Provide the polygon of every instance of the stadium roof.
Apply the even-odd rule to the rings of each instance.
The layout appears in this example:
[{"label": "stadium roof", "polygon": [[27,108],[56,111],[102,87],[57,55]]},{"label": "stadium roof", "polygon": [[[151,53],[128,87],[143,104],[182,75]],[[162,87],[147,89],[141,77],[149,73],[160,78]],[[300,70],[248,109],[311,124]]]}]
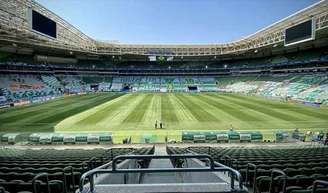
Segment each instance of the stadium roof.
[{"label": "stadium roof", "polygon": [[[228,43],[222,44],[186,45],[152,45],[130,44],[122,44],[97,41],[89,37],[73,26],[49,10],[33,0],[18,2],[13,0],[9,0],[0,5],[0,17],[1,21],[0,26],[0,41],[13,43],[25,46],[34,46],[33,49],[37,46],[55,49],[60,49],[69,50],[70,53],[77,52],[82,52],[100,55],[124,55],[128,54],[137,55],[152,55],[175,56],[214,56],[234,53],[243,52],[269,46],[274,47],[283,43],[286,29],[287,28],[311,19],[314,21],[315,31],[318,31],[328,26],[328,0],[323,0],[312,5],[287,17],[240,40]],[[38,33],[31,29],[31,19],[25,14],[29,10],[34,10],[56,22],[57,26],[57,37],[53,39]],[[17,9],[12,9],[14,7]]]}]

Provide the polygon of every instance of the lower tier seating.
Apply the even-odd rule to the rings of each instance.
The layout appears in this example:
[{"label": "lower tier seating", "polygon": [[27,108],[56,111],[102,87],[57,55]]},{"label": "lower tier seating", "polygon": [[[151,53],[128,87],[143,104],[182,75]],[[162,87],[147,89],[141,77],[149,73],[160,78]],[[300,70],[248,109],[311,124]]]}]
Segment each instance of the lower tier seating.
[{"label": "lower tier seating", "polygon": [[113,148],[111,149],[92,149],[88,150],[80,149],[68,149],[64,150],[46,149],[37,150],[25,149],[0,149],[0,193],[4,192],[13,193],[31,193],[29,192],[38,193],[68,193],[75,192],[78,186],[81,175],[85,172],[109,162],[116,156],[133,153],[138,154],[143,154],[147,152],[149,148],[142,148],[138,149],[128,148]]},{"label": "lower tier seating", "polygon": [[268,147],[256,148],[234,147],[225,148],[203,147],[175,148],[175,151],[181,153],[191,153],[208,154],[212,156],[216,161],[232,167],[240,172],[247,186],[256,193],[305,193],[312,192],[315,183],[319,181],[323,183],[318,187],[317,192],[328,192],[328,147],[321,146],[311,147],[304,146],[306,147],[290,146],[292,147],[276,147],[272,148]]}]

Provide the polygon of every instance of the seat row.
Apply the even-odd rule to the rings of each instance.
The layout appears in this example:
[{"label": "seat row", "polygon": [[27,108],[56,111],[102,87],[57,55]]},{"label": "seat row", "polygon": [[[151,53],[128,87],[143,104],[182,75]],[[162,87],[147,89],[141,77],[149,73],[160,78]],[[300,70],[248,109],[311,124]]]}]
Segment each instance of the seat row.
[{"label": "seat row", "polygon": [[[328,162],[316,162],[318,163],[312,162],[307,163],[305,162],[301,162],[299,163],[294,163],[296,164],[291,163],[279,164],[254,164],[257,168],[262,169],[279,168],[277,169],[294,168],[314,167],[324,167],[328,166]],[[237,169],[239,170],[242,169],[247,168],[248,164],[238,165],[233,163],[232,166]]]},{"label": "seat row", "polygon": [[[265,192],[277,193],[282,192],[289,193],[301,191],[307,191],[312,189],[313,187],[313,183],[318,180],[323,181],[328,181],[328,175],[315,174],[311,176],[299,175],[291,177],[284,178],[281,176],[275,177],[272,181],[272,177],[266,176],[261,176],[256,179],[256,181],[255,192],[260,193],[267,193]],[[328,186],[323,186],[322,190],[328,191]]]},{"label": "seat row", "polygon": [[0,189],[3,189],[4,192],[13,193],[34,193],[38,192],[42,193],[51,192],[60,193],[64,193],[68,192],[65,189],[63,182],[59,180],[51,180],[46,182],[38,180],[27,182],[22,181],[18,180],[13,180],[15,181],[5,182],[0,182]]},{"label": "seat row", "polygon": [[[117,151],[110,151],[111,153],[106,157],[102,154],[98,154],[100,157],[85,157],[88,155],[83,155],[83,157],[78,157],[77,160],[69,159],[53,159],[53,155],[49,156],[49,161],[48,163],[44,156],[39,163],[38,160],[40,159],[34,156],[40,153],[34,152],[39,150],[34,150],[32,151],[34,155],[29,157],[30,159],[25,160],[18,156],[10,157],[4,157],[0,154],[0,179],[0,193],[1,193],[1,190],[11,193],[15,193],[23,191],[38,193],[45,193],[49,192],[54,193],[67,193],[75,192],[82,174],[87,171],[111,161],[114,156],[121,155],[120,153],[124,154],[133,152],[136,154],[144,154],[150,151],[150,148],[146,148],[134,149],[128,148]],[[65,153],[56,150],[56,153],[64,155]],[[15,154],[15,152],[9,152],[5,155]],[[60,151],[66,151],[65,149]]]},{"label": "seat row", "polygon": [[[301,191],[307,192],[314,182],[318,180],[328,181],[328,147],[294,147],[289,149],[283,148],[265,148],[261,149],[251,148],[230,148],[197,147],[187,148],[187,150],[198,153],[211,155],[214,159],[216,161],[232,167],[240,172],[247,186],[253,186],[254,191],[260,193],[266,192],[275,193],[287,193],[301,193]],[[289,186],[285,191],[281,189],[285,185],[279,180],[282,176],[287,178],[285,187]],[[279,177],[275,180],[273,182],[272,173],[278,172]],[[327,189],[323,188],[322,191],[328,193]],[[178,148],[178,152],[182,152],[184,151]]]}]

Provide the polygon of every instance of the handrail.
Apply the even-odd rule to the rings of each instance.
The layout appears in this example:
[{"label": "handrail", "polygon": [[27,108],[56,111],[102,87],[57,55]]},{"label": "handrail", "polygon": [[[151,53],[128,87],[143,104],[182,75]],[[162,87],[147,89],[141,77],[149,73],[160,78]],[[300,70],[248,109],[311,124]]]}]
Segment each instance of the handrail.
[{"label": "handrail", "polygon": [[[173,172],[217,172],[222,171],[220,172],[226,171],[234,174],[232,178],[236,176],[239,181],[239,187],[242,191],[243,187],[242,182],[242,177],[238,171],[216,162],[210,156],[206,155],[184,155],[179,155],[151,155],[119,156],[113,159],[112,169],[95,169],[85,173],[81,176],[79,189],[81,193],[83,191],[83,187],[85,183],[85,179],[89,177],[90,181],[90,191],[93,192],[94,186],[93,175],[101,173],[150,173]],[[205,158],[209,159],[210,163],[210,167],[196,168],[160,168],[156,169],[148,168],[124,169],[117,169],[116,164],[117,160],[122,159],[166,159],[179,158],[196,158],[200,159]],[[232,191],[235,189],[234,184],[234,179],[232,179],[231,186]],[[222,167],[214,167],[218,165]]]},{"label": "handrail", "polygon": [[[233,172],[226,167],[217,167],[212,169],[207,167],[205,168],[170,168],[150,169],[123,169],[114,171],[110,169],[104,169],[94,170],[87,172],[83,174],[80,180],[80,186],[79,188],[81,193],[83,190],[83,186],[85,182],[85,179],[90,176],[91,178],[92,179],[94,174],[103,173],[151,173],[171,172],[215,172],[224,171]],[[90,189],[92,192],[94,188],[94,184],[93,181],[94,180],[90,180]],[[235,189],[233,185],[230,188]],[[242,178],[238,176],[236,176],[240,179]]]},{"label": "handrail", "polygon": [[[113,160],[96,168],[93,169],[103,169],[111,165],[112,165]],[[149,154],[152,150],[153,151],[155,146],[153,146],[153,147],[149,149],[149,150],[145,152],[147,154],[145,155]],[[135,150],[133,151],[126,155],[134,155],[132,154],[136,151]]]},{"label": "handrail", "polygon": [[[242,189],[243,189],[243,185],[242,184],[243,180],[241,174],[236,170],[230,167],[215,161],[214,160],[215,166],[218,166],[226,168],[232,173],[234,174],[231,178],[231,185],[233,188],[231,189],[234,189],[234,181],[233,177],[236,176],[238,180],[239,184],[239,188]],[[187,151],[193,154],[197,154],[197,153],[189,149],[187,149]],[[213,159],[211,156],[210,157]]]},{"label": "handrail", "polygon": [[245,183],[249,183],[247,182],[251,180],[247,179],[249,178],[249,167],[253,167],[254,169],[253,185],[253,193],[256,193],[256,186],[257,170],[257,166],[255,164],[249,163],[247,165],[246,172],[246,176]]},{"label": "handrail", "polygon": [[231,188],[234,189],[233,186],[234,188],[234,179],[232,178],[237,177],[237,179],[239,183],[239,187],[242,191],[243,187],[243,180],[241,174],[236,170],[230,167],[224,165],[218,162],[215,162],[215,165],[219,165],[218,166],[226,168],[228,172],[231,172],[229,173],[233,174],[231,178]]},{"label": "handrail", "polygon": [[286,186],[287,180],[287,176],[282,170],[276,169],[272,169],[271,175],[271,179],[270,184],[269,193],[273,193],[274,192],[273,189],[273,185],[275,174],[281,174],[280,176],[284,177],[283,178],[283,183],[282,192],[285,193],[286,193]]},{"label": "handrail", "polygon": [[112,162],[112,170],[115,171],[117,170],[117,166],[116,168],[117,162],[118,160],[131,159],[163,159],[182,158],[199,158],[197,159],[205,158],[209,160],[210,162],[210,167],[212,170],[215,166],[213,158],[211,156],[204,154],[193,155],[187,154],[188,155],[176,154],[172,154],[170,155],[121,155],[114,158]]},{"label": "handrail", "polygon": [[328,186],[328,181],[319,180],[315,180],[313,184],[313,186],[312,193],[316,193],[316,191],[319,185],[321,185]]},{"label": "handrail", "polygon": [[39,174],[35,176],[32,180],[33,191],[36,193],[38,192],[37,190],[36,183],[39,178],[45,177],[46,180],[47,190],[48,193],[51,193],[50,189],[49,180],[48,173],[39,173]]},{"label": "handrail", "polygon": [[[91,169],[90,170],[85,172],[85,173],[96,170],[103,169],[107,168],[107,167],[112,165],[113,161],[114,160],[110,161],[109,162],[95,168]],[[155,146],[154,146],[147,151],[144,153],[148,154],[154,150]],[[136,150],[132,151],[127,155],[129,155],[133,154]],[[93,183],[93,176],[90,180],[90,183]],[[112,153],[112,151],[113,147],[111,150],[111,155]]]}]

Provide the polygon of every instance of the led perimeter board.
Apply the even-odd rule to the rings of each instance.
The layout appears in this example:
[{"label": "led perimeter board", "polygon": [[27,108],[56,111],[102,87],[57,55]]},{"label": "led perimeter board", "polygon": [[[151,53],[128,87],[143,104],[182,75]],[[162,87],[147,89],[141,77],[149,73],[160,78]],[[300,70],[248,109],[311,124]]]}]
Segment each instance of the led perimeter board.
[{"label": "led perimeter board", "polygon": [[308,21],[301,23],[286,29],[285,32],[285,46],[293,45],[296,44],[314,39],[314,29],[313,22],[312,20],[308,20]]}]

